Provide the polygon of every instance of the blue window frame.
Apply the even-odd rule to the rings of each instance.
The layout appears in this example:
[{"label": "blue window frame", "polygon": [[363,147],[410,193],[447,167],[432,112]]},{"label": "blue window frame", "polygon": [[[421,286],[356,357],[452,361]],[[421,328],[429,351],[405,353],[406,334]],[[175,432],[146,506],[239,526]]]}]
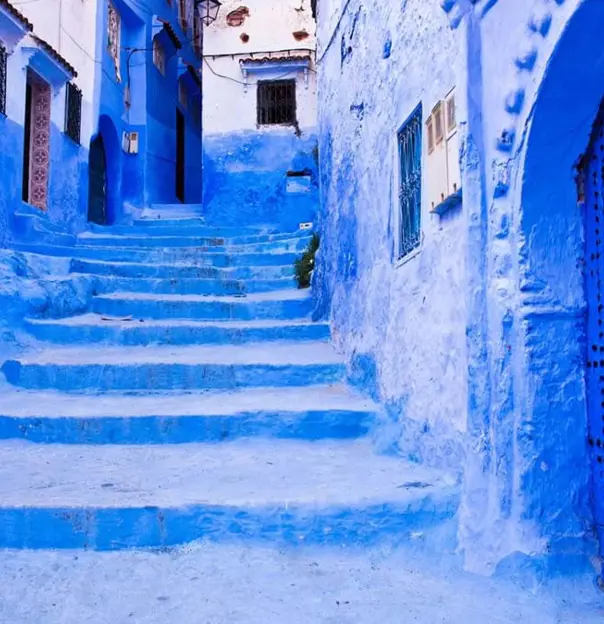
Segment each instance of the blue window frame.
[{"label": "blue window frame", "polygon": [[399,131],[397,135],[399,167],[399,215],[398,259],[402,259],[420,245],[421,239],[421,194],[422,172],[422,109],[421,104],[412,114]]}]

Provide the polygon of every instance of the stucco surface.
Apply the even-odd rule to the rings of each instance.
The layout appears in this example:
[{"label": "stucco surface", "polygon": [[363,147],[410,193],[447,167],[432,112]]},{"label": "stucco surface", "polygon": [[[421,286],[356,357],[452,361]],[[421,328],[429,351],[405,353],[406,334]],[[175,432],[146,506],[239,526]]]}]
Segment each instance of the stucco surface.
[{"label": "stucco surface", "polygon": [[[346,353],[353,376],[387,404],[394,425],[388,434],[401,451],[429,462],[460,464],[462,453],[460,435],[466,429],[466,361],[465,338],[466,309],[463,294],[465,287],[465,214],[457,212],[440,219],[430,215],[425,201],[422,207],[423,240],[418,254],[399,264],[396,252],[396,217],[398,192],[394,184],[397,130],[421,102],[427,115],[433,105],[456,84],[455,61],[459,54],[459,44],[438,4],[414,0],[399,6],[394,3],[349,3],[337,27],[338,8],[334,2],[321,2],[319,39],[320,147],[322,198],[319,223],[322,238],[316,282],[319,312],[329,310],[336,345]],[[389,46],[389,56],[385,59],[384,46]]]}]

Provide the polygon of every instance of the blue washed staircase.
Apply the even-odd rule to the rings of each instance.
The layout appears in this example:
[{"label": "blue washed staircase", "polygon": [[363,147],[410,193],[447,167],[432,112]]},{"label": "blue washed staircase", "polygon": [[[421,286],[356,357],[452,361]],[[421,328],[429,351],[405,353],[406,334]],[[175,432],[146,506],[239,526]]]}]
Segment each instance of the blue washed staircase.
[{"label": "blue washed staircase", "polygon": [[199,539],[354,545],[406,540],[447,523],[455,514],[459,497],[453,476],[375,452],[370,434],[378,416],[376,406],[347,386],[345,364],[330,344],[328,325],[311,321],[312,303],[308,291],[296,290],[292,264],[309,242],[309,233],[208,227],[194,210],[184,208],[176,217],[165,218],[166,209],[150,210],[130,226],[98,227],[80,237],[75,247],[57,245],[19,246],[24,251],[70,258],[72,275],[94,279],[95,296],[87,313],[75,317],[24,319],[33,345],[1,366],[6,380],[0,390],[0,547],[117,550],[134,547],[166,547]]}]

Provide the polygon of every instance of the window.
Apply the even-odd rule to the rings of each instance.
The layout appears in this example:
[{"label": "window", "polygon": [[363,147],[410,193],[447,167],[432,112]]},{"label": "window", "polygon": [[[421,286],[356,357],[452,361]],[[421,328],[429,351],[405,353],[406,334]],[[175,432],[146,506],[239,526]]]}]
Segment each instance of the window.
[{"label": "window", "polygon": [[75,84],[71,82],[67,84],[66,95],[65,129],[65,133],[76,143],[80,144],[81,122],[82,92]]},{"label": "window", "polygon": [[196,53],[199,58],[202,58],[203,40],[202,42],[203,30],[201,20],[199,16],[195,14],[194,23],[194,34],[193,38],[194,48]]},{"label": "window", "polygon": [[7,76],[7,52],[5,47],[0,44],[0,114],[6,114],[6,98]]},{"label": "window", "polygon": [[440,101],[434,108],[432,114],[434,121],[434,139],[436,145],[440,144],[444,138],[443,123],[442,108],[442,104]]},{"label": "window", "polygon": [[399,224],[398,259],[402,258],[419,246],[421,239],[421,194],[422,172],[421,162],[422,148],[422,110],[421,105],[412,115],[398,133],[399,184]]},{"label": "window", "polygon": [[188,26],[187,17],[187,4],[186,0],[179,0],[178,8],[179,10],[179,22],[182,29],[185,34]]},{"label": "window", "polygon": [[157,36],[153,38],[153,62],[155,66],[162,75],[165,75],[165,51],[163,46],[161,42]]},{"label": "window", "polygon": [[431,154],[434,150],[434,144],[433,123],[433,119],[431,115],[426,122],[427,137],[428,145],[428,153]]},{"label": "window", "polygon": [[121,23],[121,19],[119,14],[113,5],[109,1],[108,6],[108,51],[114,62],[117,80],[121,82],[120,63],[120,53]]},{"label": "window", "polygon": [[259,81],[257,85],[257,123],[260,125],[270,125],[285,124],[294,125],[296,121],[296,84],[295,80],[280,80],[278,81]]},{"label": "window", "polygon": [[181,80],[178,84],[178,99],[181,106],[186,111],[188,107],[188,96],[187,89],[185,83]]},{"label": "window", "polygon": [[446,101],[447,130],[448,133],[452,132],[456,127],[456,109],[455,96],[453,93]]}]

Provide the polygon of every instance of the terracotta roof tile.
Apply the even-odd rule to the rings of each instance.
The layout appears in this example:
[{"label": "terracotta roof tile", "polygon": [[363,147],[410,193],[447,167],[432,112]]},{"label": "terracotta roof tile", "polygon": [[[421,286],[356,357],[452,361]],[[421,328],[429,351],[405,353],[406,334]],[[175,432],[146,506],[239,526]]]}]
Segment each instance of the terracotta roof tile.
[{"label": "terracotta roof tile", "polygon": [[36,35],[32,34],[32,38],[37,42],[39,46],[43,49],[52,57],[62,65],[67,71],[71,73],[73,77],[77,77],[77,72],[74,67],[59,54],[52,46],[42,39]]},{"label": "terracotta roof tile", "polygon": [[252,64],[277,63],[286,63],[294,61],[311,61],[311,55],[288,55],[290,56],[277,57],[249,58],[241,59],[240,63]]},{"label": "terracotta roof tile", "polygon": [[33,24],[21,13],[7,0],[0,0],[0,6],[6,9],[11,14],[21,22],[25,29],[31,32],[33,29]]},{"label": "terracotta roof tile", "polygon": [[158,21],[162,23],[165,29],[168,36],[177,50],[182,48],[182,44],[179,38],[177,33],[174,28],[169,21],[165,20],[161,18],[158,18]]}]

